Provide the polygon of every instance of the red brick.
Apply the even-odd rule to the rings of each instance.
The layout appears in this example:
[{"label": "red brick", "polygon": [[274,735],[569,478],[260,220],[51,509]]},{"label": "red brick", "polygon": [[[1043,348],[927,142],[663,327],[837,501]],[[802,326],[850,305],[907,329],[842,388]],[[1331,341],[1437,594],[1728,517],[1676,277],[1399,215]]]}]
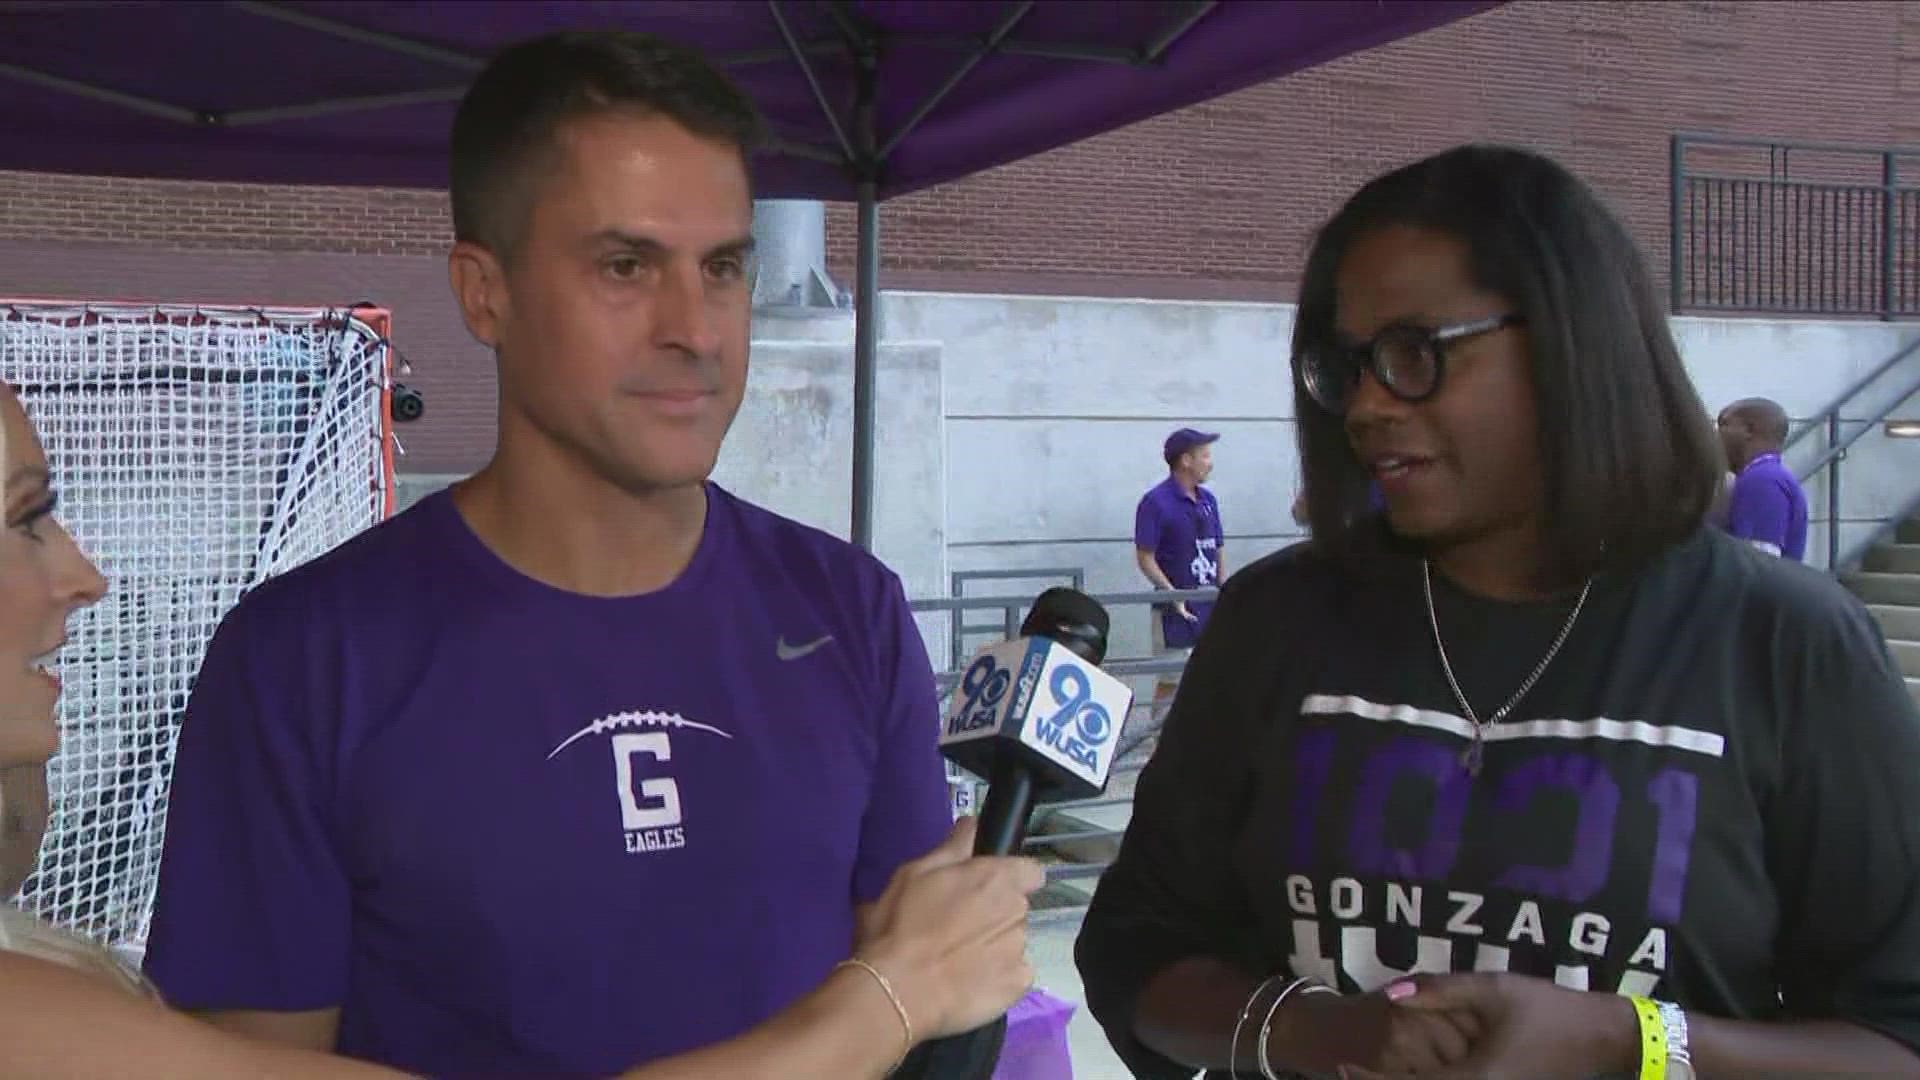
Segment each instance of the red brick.
[{"label": "red brick", "polygon": [[[954,258],[1011,257],[1028,267],[1072,266],[1081,290],[1157,295],[1289,296],[1313,229],[1360,183],[1385,169],[1461,142],[1492,139],[1551,153],[1593,183],[1630,224],[1664,279],[1667,251],[1669,138],[1676,130],[1880,145],[1914,138],[1920,124],[1920,3],[1596,3],[1522,2],[1331,64],[888,204],[881,211],[884,285],[1046,290],[1047,274],[946,271]],[[850,207],[834,206],[829,217],[834,270],[850,276],[853,225]],[[1240,242],[1196,240],[1238,231]]]},{"label": "red brick", "polygon": [[[1481,139],[1519,143],[1552,153],[1592,181],[1627,218],[1659,267],[1665,269],[1668,138],[1676,128],[1793,139],[1894,143],[1920,136],[1920,3],[1647,3],[1529,0],[1306,72],[890,203],[882,210],[883,274],[888,285],[1044,290],[1060,281],[1056,267],[1104,291],[1243,296],[1254,281],[1275,297],[1290,290],[1312,230],[1352,188],[1385,168],[1460,142]],[[445,200],[438,192],[178,183],[0,174],[0,239],[111,239],[134,246],[196,250],[288,250],[356,254],[439,254],[450,239]],[[851,270],[852,209],[835,205],[828,216],[835,271],[845,279]]]}]

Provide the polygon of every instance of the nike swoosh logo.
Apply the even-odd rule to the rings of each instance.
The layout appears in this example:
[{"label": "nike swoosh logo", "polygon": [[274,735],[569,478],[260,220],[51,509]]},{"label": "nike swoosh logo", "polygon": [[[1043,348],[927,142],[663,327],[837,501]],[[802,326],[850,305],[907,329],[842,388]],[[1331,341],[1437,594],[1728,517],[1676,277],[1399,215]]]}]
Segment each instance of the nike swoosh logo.
[{"label": "nike swoosh logo", "polygon": [[827,635],[807,644],[795,646],[788,643],[783,636],[776,640],[776,653],[780,661],[793,661],[806,657],[832,642],[832,635]]}]

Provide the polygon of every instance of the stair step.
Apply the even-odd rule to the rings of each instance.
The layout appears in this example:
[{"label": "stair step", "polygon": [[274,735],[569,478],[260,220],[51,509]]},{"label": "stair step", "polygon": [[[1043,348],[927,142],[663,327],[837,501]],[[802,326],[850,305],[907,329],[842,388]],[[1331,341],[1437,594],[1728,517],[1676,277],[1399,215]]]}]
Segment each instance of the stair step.
[{"label": "stair step", "polygon": [[1915,574],[1920,572],[1920,543],[1878,544],[1866,554],[1862,568],[1867,571]]},{"label": "stair step", "polygon": [[1048,883],[1029,897],[1029,912],[1043,912],[1085,909],[1090,903],[1092,890],[1096,881],[1087,879],[1071,879],[1055,880],[1050,877]]},{"label": "stair step", "polygon": [[1843,573],[1840,580],[1867,604],[1920,606],[1920,574],[1876,572]]},{"label": "stair step", "polygon": [[1901,544],[1920,544],[1920,518],[1909,518],[1901,522],[1896,526],[1894,539]]},{"label": "stair step", "polygon": [[1879,623],[1885,636],[1891,641],[1905,641],[1920,642],[1920,608],[1895,605],[1870,605],[1869,610]]},{"label": "stair step", "polygon": [[1032,848],[1042,851],[1063,862],[1085,864],[1109,864],[1117,855],[1123,833],[1131,817],[1132,803],[1108,803],[1104,799],[1097,805],[1069,805],[1062,810],[1052,811],[1036,819],[1029,842]]},{"label": "stair step", "polygon": [[1900,640],[1889,638],[1888,646],[1903,675],[1911,679],[1920,678],[1920,641]]}]

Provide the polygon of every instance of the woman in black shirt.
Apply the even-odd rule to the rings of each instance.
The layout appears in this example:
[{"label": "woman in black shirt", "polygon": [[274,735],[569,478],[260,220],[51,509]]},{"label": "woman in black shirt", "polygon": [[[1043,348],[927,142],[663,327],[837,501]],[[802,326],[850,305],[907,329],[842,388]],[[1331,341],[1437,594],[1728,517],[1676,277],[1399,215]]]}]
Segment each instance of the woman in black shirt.
[{"label": "woman in black shirt", "polygon": [[[1824,574],[1760,555],[1703,526],[1724,466],[1643,262],[1624,227],[1579,180],[1536,154],[1467,146],[1367,184],[1318,235],[1304,275],[1292,349],[1311,542],[1250,565],[1227,584],[1137,791],[1132,827],[1092,903],[1077,951],[1091,1009],[1136,1075],[1459,1073],[1505,1076],[1920,1075],[1920,718],[1868,612]],[[1372,484],[1386,500],[1384,518],[1368,507]]]}]

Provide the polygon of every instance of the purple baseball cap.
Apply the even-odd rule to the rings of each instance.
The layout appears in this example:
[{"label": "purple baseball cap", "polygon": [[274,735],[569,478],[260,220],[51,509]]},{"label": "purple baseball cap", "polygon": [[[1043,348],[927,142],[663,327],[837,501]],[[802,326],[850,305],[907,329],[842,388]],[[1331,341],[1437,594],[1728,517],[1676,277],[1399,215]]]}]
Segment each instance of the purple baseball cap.
[{"label": "purple baseball cap", "polygon": [[1211,444],[1220,438],[1219,433],[1206,433],[1190,428],[1181,428],[1169,435],[1165,441],[1163,456],[1165,461],[1170,465],[1183,454],[1197,447]]}]

